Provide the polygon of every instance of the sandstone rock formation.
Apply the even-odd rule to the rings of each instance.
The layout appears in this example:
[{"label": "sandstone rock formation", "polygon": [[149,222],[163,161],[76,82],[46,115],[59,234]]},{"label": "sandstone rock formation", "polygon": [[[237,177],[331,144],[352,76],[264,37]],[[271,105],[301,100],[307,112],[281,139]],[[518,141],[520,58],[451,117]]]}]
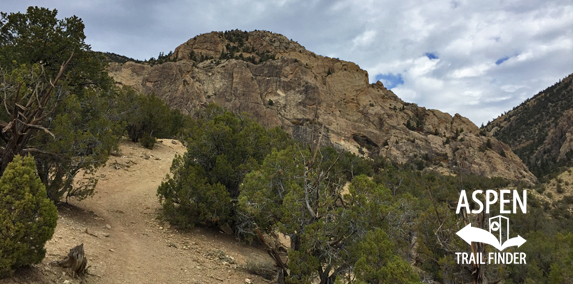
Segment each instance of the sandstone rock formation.
[{"label": "sandstone rock formation", "polygon": [[[480,135],[480,130],[469,120],[457,114],[453,116],[436,110],[428,109],[404,102],[379,82],[370,85],[367,72],[354,63],[314,54],[295,42],[281,35],[263,31],[246,32],[233,31],[229,32],[214,32],[197,36],[176,48],[169,62],[152,66],[130,62],[122,64],[112,63],[109,71],[118,83],[132,86],[138,91],[148,94],[154,93],[173,107],[189,113],[212,102],[236,112],[246,112],[251,114],[262,124],[268,127],[280,126],[298,140],[315,141],[321,127],[325,125],[325,138],[323,143],[359,154],[382,155],[397,163],[415,163],[418,167],[450,172],[469,172],[490,176],[497,176],[531,182],[536,179],[509,147],[493,138]],[[489,138],[492,148],[485,147]]]}]

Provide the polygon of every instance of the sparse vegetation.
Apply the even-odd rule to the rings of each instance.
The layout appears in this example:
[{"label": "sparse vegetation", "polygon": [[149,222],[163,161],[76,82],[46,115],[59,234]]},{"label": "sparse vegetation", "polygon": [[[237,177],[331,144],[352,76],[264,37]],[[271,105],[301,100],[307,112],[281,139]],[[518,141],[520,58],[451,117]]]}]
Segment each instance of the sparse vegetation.
[{"label": "sparse vegetation", "polygon": [[[509,145],[515,154],[517,154],[537,177],[541,178],[554,172],[559,173],[568,167],[573,165],[573,151],[563,159],[558,159],[560,148],[564,138],[558,136],[548,139],[551,131],[559,126],[560,119],[564,117],[566,112],[573,110],[573,100],[571,94],[573,82],[573,76],[571,75],[566,78],[545,89],[532,98],[527,99],[521,104],[485,126],[486,130],[491,131],[495,126],[500,128],[494,133],[497,139]],[[563,129],[554,133],[562,133]]]},{"label": "sparse vegetation", "polygon": [[260,276],[268,280],[273,280],[275,279],[277,274],[277,270],[275,266],[272,262],[263,262],[259,261],[247,260],[247,261],[243,268],[249,273]]},{"label": "sparse vegetation", "polygon": [[[353,134],[359,153],[371,155],[365,158],[330,147],[320,147],[320,138],[311,145],[296,142],[279,128],[265,129],[246,114],[234,114],[213,104],[189,117],[170,109],[159,97],[135,93],[134,89],[116,87],[105,71],[105,59],[90,50],[84,42],[83,23],[76,16],[57,21],[55,9],[30,8],[26,14],[2,15],[0,22],[0,87],[6,112],[0,112],[2,127],[0,150],[0,277],[10,275],[14,269],[41,261],[45,254],[44,243],[53,235],[57,217],[56,208],[50,200],[72,197],[84,198],[91,195],[97,181],[93,175],[98,167],[104,164],[122,133],[152,149],[158,137],[180,137],[188,151],[172,161],[171,172],[156,190],[165,218],[180,229],[196,226],[230,228],[244,242],[261,242],[277,266],[250,261],[243,269],[272,280],[279,271],[279,281],[290,283],[341,283],[411,283],[420,281],[446,283],[471,283],[481,276],[492,282],[519,283],[568,283],[572,281],[573,243],[571,207],[573,198],[565,192],[569,182],[556,179],[556,202],[552,193],[541,183],[535,189],[546,197],[532,193],[527,197],[531,205],[528,214],[514,214],[511,219],[512,231],[528,240],[519,250],[528,254],[528,264],[472,267],[455,264],[455,253],[471,249],[454,234],[469,221],[487,216],[469,216],[465,219],[453,213],[460,191],[509,188],[525,189],[524,183],[457,173],[453,176],[433,172],[427,167],[448,159],[446,154],[419,151],[403,164],[393,163],[376,154],[381,147],[364,134]],[[256,50],[249,42],[249,33],[236,30],[218,34],[228,42],[215,65],[232,58],[256,64],[275,59],[271,51]],[[287,261],[277,256],[277,249],[266,244],[261,235],[278,232],[290,236]],[[424,132],[425,112],[414,111],[404,125],[410,130]],[[552,160],[536,159],[527,162],[545,173],[545,162],[549,163],[549,177],[556,178],[555,167],[561,164]],[[444,145],[451,143],[456,151],[464,138],[460,127],[453,137],[445,137]],[[506,158],[506,151],[488,138],[479,150],[493,149]],[[178,59],[170,52],[149,60],[148,64],[158,64]],[[233,259],[218,249],[206,256],[229,264]],[[520,150],[521,155],[532,154],[546,134]],[[215,58],[190,51],[189,58],[197,63]],[[107,60],[119,62],[130,59],[106,53]],[[413,138],[394,136],[405,144],[421,142]],[[499,208],[493,205],[491,215],[499,214]],[[85,173],[86,179],[76,178],[79,172]],[[276,103],[269,98],[267,105],[272,107]],[[507,132],[513,142],[520,141]],[[387,138],[382,147],[390,146]],[[35,156],[20,157],[27,153]]]}]

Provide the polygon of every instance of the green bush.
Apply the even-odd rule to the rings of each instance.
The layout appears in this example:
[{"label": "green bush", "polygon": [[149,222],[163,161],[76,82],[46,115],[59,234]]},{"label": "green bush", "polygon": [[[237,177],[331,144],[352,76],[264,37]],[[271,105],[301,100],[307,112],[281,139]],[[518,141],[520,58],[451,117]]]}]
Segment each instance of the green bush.
[{"label": "green bush", "polygon": [[562,183],[558,183],[556,188],[556,192],[560,194],[564,193],[564,189],[562,185],[560,184]]},{"label": "green bush", "polygon": [[173,223],[181,227],[191,227],[196,224],[208,226],[227,223],[233,227],[235,204],[232,200],[236,200],[239,195],[239,188],[246,174],[259,168],[259,165],[273,148],[281,149],[293,142],[284,131],[277,128],[273,129],[265,129],[247,116],[234,114],[214,105],[210,105],[206,110],[197,114],[198,118],[185,135],[189,138],[185,139],[187,147],[187,152],[184,156],[174,160],[171,168],[172,178],[168,178],[158,189],[157,194],[163,207],[165,216]]},{"label": "green bush", "polygon": [[379,228],[369,231],[361,242],[357,243],[356,247],[352,251],[356,258],[358,259],[354,267],[354,273],[359,283],[419,283],[420,279],[408,262],[407,262],[394,253],[394,243],[390,241],[386,233],[381,228]]},{"label": "green bush", "polygon": [[44,257],[46,252],[44,246],[45,242],[52,237],[57,223],[57,210],[55,206],[47,197],[45,187],[39,178],[35,175],[36,168],[33,157],[23,157],[17,155],[7,167],[0,180],[0,277],[10,276],[16,268],[40,262]]},{"label": "green bush", "polygon": [[153,149],[156,142],[156,141],[155,137],[154,137],[149,134],[145,134],[144,136],[140,138],[140,142],[142,146],[148,149]]},{"label": "green bush", "polygon": [[230,213],[231,207],[231,198],[226,188],[219,183],[213,184],[208,183],[203,170],[200,166],[185,164],[190,161],[180,156],[176,156],[173,161],[172,169],[173,177],[162,183],[158,189],[158,195],[163,206],[163,214],[169,219],[171,223],[181,228],[192,227],[196,224],[207,225],[213,225],[219,223],[226,223]]},{"label": "green bush", "polygon": [[138,94],[131,88],[126,87],[119,91],[123,104],[119,107],[123,109],[123,116],[121,119],[124,123],[129,138],[134,142],[141,142],[142,146],[152,150],[156,142],[155,138],[174,138],[184,128],[186,121],[186,117],[177,110],[171,110],[164,101],[153,94],[151,95]]}]

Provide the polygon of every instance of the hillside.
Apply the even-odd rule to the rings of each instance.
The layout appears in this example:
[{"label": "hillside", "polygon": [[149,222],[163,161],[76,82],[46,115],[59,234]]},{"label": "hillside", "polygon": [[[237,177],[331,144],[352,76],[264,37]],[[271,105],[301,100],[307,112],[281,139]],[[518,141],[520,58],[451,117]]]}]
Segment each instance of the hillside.
[{"label": "hillside", "polygon": [[323,144],[365,155],[381,155],[399,164],[410,164],[419,169],[430,169],[453,173],[461,171],[490,177],[497,176],[515,180],[536,181],[535,177],[507,145],[492,137],[481,135],[479,129],[468,119],[458,114],[452,115],[436,110],[423,108],[403,101],[379,82],[371,85],[368,81],[368,74],[354,63],[316,55],[297,43],[281,35],[263,31],[244,32],[243,31],[214,32],[198,36],[177,47],[173,52],[146,63],[111,63],[109,73],[120,85],[128,85],[145,94],[156,94],[171,106],[190,114],[212,102],[236,112],[247,112],[253,115],[258,122],[268,127],[280,126],[298,140],[310,142],[315,140],[324,125],[325,137]]},{"label": "hillside", "polygon": [[[120,145],[121,157],[111,157],[105,166],[96,172],[99,179],[95,197],[79,202],[72,200],[70,205],[60,205],[58,223],[54,236],[46,244],[47,256],[41,263],[19,270],[14,277],[0,280],[1,284],[28,283],[172,283],[174,278],[182,283],[245,283],[245,278],[257,283],[271,282],[248,273],[243,268],[248,261],[252,263],[273,263],[264,250],[238,243],[234,237],[214,231],[198,228],[182,232],[171,228],[168,223],[159,219],[160,207],[156,196],[157,188],[169,171],[174,156],[185,152],[185,147],[176,141],[165,139],[152,150],[146,149],[135,143],[125,141]],[[69,249],[83,242],[88,264],[88,275],[79,279],[72,278],[64,269],[49,265],[51,261],[60,260],[68,253]]]},{"label": "hillside", "polygon": [[538,177],[555,171],[558,166],[571,166],[571,161],[573,157],[573,73],[559,82],[541,92],[488,124],[485,128],[488,132],[501,141],[509,145],[512,149]]}]

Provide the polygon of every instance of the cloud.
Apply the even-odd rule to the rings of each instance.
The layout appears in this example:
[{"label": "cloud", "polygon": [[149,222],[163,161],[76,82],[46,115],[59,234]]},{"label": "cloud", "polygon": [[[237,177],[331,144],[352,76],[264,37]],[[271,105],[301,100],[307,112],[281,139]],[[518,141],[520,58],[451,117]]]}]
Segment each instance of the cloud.
[{"label": "cloud", "polygon": [[274,31],[294,40],[313,52],[354,62],[369,72],[372,83],[381,75],[391,76],[382,80],[402,99],[427,107],[464,115],[478,125],[492,119],[573,72],[573,2],[566,0],[500,1],[496,0],[468,1],[461,0],[413,1],[370,0],[358,3],[350,0],[282,0],[278,1],[246,0],[200,1],[194,0],[142,1],[128,0],[75,1],[51,0],[3,0],[0,10],[9,12],[24,11],[29,4],[59,9],[60,17],[75,15],[81,17],[86,25],[87,42],[96,50],[109,51],[140,59],[155,57],[161,52],[167,52],[200,33],[233,29]]}]

